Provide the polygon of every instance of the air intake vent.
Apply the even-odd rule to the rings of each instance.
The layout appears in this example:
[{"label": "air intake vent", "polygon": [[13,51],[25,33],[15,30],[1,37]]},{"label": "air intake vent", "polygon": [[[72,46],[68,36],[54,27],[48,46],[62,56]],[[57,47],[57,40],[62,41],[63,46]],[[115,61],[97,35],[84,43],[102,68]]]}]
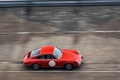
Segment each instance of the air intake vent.
[{"label": "air intake vent", "polygon": [[28,53],[28,58],[30,58],[30,56],[31,52]]}]

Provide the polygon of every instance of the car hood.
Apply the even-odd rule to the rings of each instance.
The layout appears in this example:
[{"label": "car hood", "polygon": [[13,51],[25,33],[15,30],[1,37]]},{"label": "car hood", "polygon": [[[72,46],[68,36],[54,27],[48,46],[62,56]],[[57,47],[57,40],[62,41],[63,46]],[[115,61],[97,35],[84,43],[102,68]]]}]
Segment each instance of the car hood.
[{"label": "car hood", "polygon": [[62,51],[62,55],[61,60],[76,60],[77,59],[79,54],[77,50],[73,50],[63,49]]}]

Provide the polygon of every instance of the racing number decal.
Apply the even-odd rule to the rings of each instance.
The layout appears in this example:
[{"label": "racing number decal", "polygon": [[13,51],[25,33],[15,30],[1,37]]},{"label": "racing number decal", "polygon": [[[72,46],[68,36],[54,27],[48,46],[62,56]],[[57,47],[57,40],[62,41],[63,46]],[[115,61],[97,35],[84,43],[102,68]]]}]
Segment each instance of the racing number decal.
[{"label": "racing number decal", "polygon": [[51,60],[49,63],[50,68],[51,67],[54,67],[56,65],[55,61]]}]

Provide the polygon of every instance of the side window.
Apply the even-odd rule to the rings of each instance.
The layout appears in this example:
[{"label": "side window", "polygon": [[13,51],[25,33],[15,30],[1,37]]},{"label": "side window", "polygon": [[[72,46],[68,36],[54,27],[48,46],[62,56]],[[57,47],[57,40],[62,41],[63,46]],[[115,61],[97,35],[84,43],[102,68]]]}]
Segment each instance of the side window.
[{"label": "side window", "polygon": [[47,54],[49,55],[44,55],[44,59],[56,59],[53,55]]},{"label": "side window", "polygon": [[35,58],[40,59],[44,59],[43,56],[38,56]]},{"label": "side window", "polygon": [[33,56],[38,56],[36,55],[40,54],[40,49],[37,49],[31,52],[32,57]]}]

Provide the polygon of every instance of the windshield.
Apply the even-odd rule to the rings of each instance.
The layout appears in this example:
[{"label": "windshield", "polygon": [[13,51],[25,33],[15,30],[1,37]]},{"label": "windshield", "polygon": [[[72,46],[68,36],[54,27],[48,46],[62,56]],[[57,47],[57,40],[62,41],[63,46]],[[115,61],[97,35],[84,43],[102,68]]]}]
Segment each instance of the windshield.
[{"label": "windshield", "polygon": [[36,55],[40,54],[40,49],[37,49],[31,52],[32,56],[38,56]]},{"label": "windshield", "polygon": [[58,59],[62,57],[62,51],[60,49],[56,48],[54,50],[54,56]]}]

